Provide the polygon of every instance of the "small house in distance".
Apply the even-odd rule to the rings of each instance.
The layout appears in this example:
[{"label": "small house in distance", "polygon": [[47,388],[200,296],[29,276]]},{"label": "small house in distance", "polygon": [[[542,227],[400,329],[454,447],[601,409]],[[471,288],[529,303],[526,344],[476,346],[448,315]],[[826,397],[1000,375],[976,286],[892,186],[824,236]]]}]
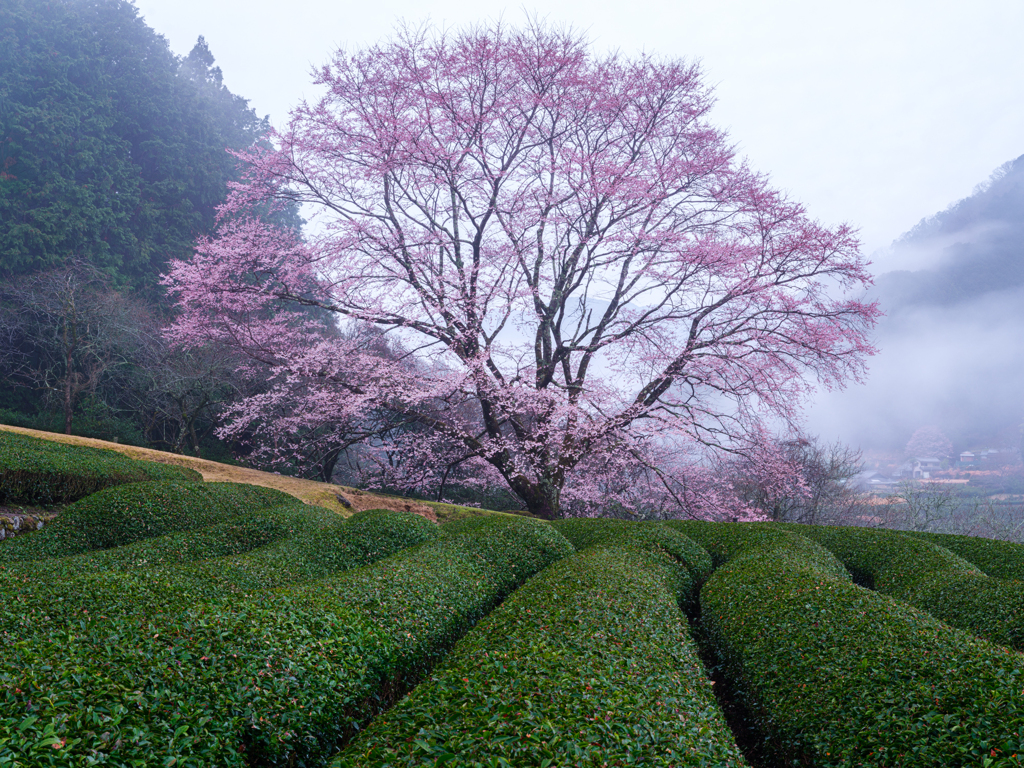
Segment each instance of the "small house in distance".
[{"label": "small house in distance", "polygon": [[886,475],[876,470],[865,470],[854,476],[851,480],[852,485],[859,490],[873,492],[891,492],[899,482],[898,478],[894,478]]},{"label": "small house in distance", "polygon": [[959,466],[964,467],[972,466],[977,467],[994,467],[1017,463],[1019,459],[1019,453],[1015,448],[1004,449],[987,448],[973,451],[964,451],[959,456]]},{"label": "small house in distance", "polygon": [[918,479],[929,479],[932,473],[942,470],[942,460],[935,457],[915,457],[905,462],[900,467],[897,473],[899,477]]}]

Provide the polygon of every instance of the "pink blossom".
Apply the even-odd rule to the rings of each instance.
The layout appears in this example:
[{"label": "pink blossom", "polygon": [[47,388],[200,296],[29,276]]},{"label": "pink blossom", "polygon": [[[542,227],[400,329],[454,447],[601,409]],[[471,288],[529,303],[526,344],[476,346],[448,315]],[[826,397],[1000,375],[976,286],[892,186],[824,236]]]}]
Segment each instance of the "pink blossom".
[{"label": "pink blossom", "polygon": [[[165,281],[183,311],[170,336],[185,346],[215,340],[241,350],[268,379],[265,393],[243,400],[229,414],[227,434],[258,428],[266,448],[286,461],[297,437],[318,426],[366,424],[374,411],[396,414],[417,428],[390,439],[377,432],[365,449],[386,464],[387,451],[400,449],[416,472],[442,472],[452,461],[469,462],[482,480],[500,479],[541,517],[601,507],[736,517],[744,514],[703,468],[708,450],[751,454],[765,473],[786,484],[787,465],[763,450],[766,420],[791,424],[813,386],[838,387],[863,375],[877,309],[853,295],[871,281],[852,229],[820,225],[737,159],[725,135],[707,120],[713,101],[697,67],[681,61],[594,55],[580,35],[532,24],[520,30],[498,23],[465,31],[404,30],[395,39],[353,54],[339,53],[316,73],[322,99],[298,105],[272,151],[258,147],[240,156],[248,171],[221,211],[216,237],[199,242],[193,260],[175,263]],[[270,225],[261,212],[290,201],[318,212],[307,240]],[[373,325],[409,351],[401,362],[374,354],[341,330],[353,322]]]}]

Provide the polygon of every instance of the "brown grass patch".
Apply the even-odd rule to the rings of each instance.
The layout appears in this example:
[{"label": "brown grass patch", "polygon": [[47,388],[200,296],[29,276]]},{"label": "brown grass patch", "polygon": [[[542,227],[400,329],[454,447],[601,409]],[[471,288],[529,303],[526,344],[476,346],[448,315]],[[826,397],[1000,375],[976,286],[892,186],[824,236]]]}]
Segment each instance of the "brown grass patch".
[{"label": "brown grass patch", "polygon": [[239,467],[203,459],[96,439],[9,426],[0,424],[0,429],[60,443],[112,450],[132,458],[194,469],[202,474],[204,481],[233,482],[273,488],[289,494],[306,503],[326,507],[346,517],[367,509],[387,509],[413,512],[436,522],[438,518],[434,509],[417,501],[376,494],[338,485],[280,475],[243,467]]}]

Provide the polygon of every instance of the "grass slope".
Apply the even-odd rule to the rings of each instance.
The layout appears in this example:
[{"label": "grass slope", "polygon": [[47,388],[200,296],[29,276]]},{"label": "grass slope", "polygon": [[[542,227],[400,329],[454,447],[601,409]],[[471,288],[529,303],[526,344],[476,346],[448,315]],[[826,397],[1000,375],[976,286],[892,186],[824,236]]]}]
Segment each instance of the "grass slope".
[{"label": "grass slope", "polygon": [[68,445],[110,451],[138,460],[193,470],[201,475],[204,481],[241,483],[280,490],[306,503],[326,508],[347,517],[357,512],[372,509],[386,509],[411,512],[440,523],[467,517],[494,514],[503,514],[471,507],[415,500],[364,491],[344,486],[285,476],[193,457],[95,439],[29,429],[0,424],[0,431],[23,435]]}]

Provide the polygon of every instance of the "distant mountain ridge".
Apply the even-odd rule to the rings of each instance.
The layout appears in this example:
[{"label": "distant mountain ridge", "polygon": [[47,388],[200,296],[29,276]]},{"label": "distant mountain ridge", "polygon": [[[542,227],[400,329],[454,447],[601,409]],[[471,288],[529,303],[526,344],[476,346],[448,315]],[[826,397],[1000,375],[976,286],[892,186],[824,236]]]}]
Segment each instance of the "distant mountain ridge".
[{"label": "distant mountain ridge", "polygon": [[1018,444],[1024,419],[1024,155],[1003,165],[968,197],[916,225],[893,244],[883,259],[920,265],[917,269],[881,273],[871,291],[885,313],[875,333],[879,354],[870,361],[868,381],[842,392],[821,394],[808,417],[811,430],[866,448],[902,449],[915,429],[928,424],[938,425],[954,443],[955,450]]},{"label": "distant mountain ridge", "polygon": [[875,291],[887,310],[897,312],[911,305],[950,306],[975,299],[987,293],[1024,287],[1024,155],[1003,165],[971,195],[938,214],[922,221],[893,244],[891,256],[926,251],[933,255],[934,266],[914,271],[904,270],[885,273],[877,279]]}]

